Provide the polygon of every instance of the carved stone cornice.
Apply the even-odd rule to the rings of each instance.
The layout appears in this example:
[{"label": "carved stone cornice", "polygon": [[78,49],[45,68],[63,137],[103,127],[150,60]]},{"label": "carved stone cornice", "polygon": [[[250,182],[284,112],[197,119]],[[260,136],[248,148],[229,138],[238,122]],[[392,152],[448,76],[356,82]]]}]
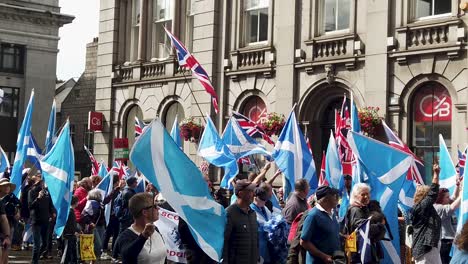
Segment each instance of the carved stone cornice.
[{"label": "carved stone cornice", "polygon": [[39,25],[60,27],[73,21],[75,17],[73,16],[63,14],[50,11],[11,5],[7,4],[0,3],[0,20],[9,20],[21,22],[30,24]]}]

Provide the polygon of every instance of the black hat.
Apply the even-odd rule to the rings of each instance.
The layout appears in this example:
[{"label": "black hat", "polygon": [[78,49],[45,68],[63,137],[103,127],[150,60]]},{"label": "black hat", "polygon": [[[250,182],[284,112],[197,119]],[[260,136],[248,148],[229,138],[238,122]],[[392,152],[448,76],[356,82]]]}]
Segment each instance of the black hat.
[{"label": "black hat", "polygon": [[256,185],[245,179],[241,179],[243,180],[238,180],[232,185],[234,185],[235,193],[236,194],[240,191],[245,190],[249,190],[254,191],[256,187]]},{"label": "black hat", "polygon": [[339,194],[339,190],[332,188],[328,186],[323,185],[318,188],[315,194],[317,201],[324,197],[328,195],[337,194]]}]

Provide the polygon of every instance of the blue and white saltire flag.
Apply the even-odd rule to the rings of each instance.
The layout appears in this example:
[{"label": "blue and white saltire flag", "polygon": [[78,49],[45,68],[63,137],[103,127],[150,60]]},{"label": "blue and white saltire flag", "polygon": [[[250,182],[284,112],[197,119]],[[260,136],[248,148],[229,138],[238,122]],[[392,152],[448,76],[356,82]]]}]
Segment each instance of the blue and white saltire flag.
[{"label": "blue and white saltire flag", "polygon": [[199,143],[198,155],[202,157],[211,164],[215,166],[223,168],[225,173],[221,181],[221,187],[226,188],[232,187],[230,181],[238,174],[239,170],[236,157],[231,152],[217,132],[215,127],[209,115],[206,119],[207,123]]},{"label": "blue and white saltire flag", "polygon": [[406,219],[409,217],[409,214],[414,205],[414,197],[416,190],[417,185],[416,181],[405,179],[401,190],[399,195],[398,204],[399,207]]},{"label": "blue and white saltire flag", "polygon": [[317,179],[315,164],[312,155],[309,150],[302,132],[297,122],[294,111],[291,111],[287,121],[281,132],[273,152],[272,156],[280,170],[282,171],[285,177],[284,184],[284,194],[285,198],[289,196],[290,192],[294,191],[294,185],[296,180],[303,178],[309,182],[311,193],[315,192],[318,186],[318,177]]},{"label": "blue and white saltire flag", "polygon": [[453,195],[456,185],[457,173],[449,152],[442,135],[439,133],[439,159],[440,173],[439,177],[440,181],[440,188],[447,188],[450,192],[451,195]]},{"label": "blue and white saltire flag", "polygon": [[178,121],[178,117],[177,114],[173,124],[171,131],[171,136],[177,145],[181,148],[182,148],[182,143],[181,138],[179,125]]},{"label": "blue and white saltire flag", "polygon": [[29,145],[27,151],[27,160],[37,168],[40,169],[40,160],[43,158],[42,151],[38,145],[37,142],[32,134],[30,136]]},{"label": "blue and white saltire flag", "polygon": [[[101,181],[95,188],[99,190],[100,190],[103,199],[109,195],[113,190],[113,186],[114,172],[110,171]],[[108,226],[109,222],[111,213],[111,207],[112,203],[110,201],[109,203],[105,205],[105,217],[106,223]]]},{"label": "blue and white saltire flag", "polygon": [[360,254],[361,263],[371,263],[372,261],[371,247],[370,232],[369,234],[370,228],[370,219],[368,219],[362,223],[360,227],[357,228],[357,244],[358,254]]},{"label": "blue and white saltire flag", "polygon": [[106,175],[107,175],[109,171],[105,163],[104,162],[103,160],[100,164],[99,168],[98,175],[99,176],[102,178],[106,177]]},{"label": "blue and white saltire flag", "polygon": [[139,177],[138,179],[138,183],[136,189],[135,187],[135,191],[136,193],[145,192],[146,186],[145,182],[145,178],[143,177]]},{"label": "blue and white saltire flag", "polygon": [[10,167],[10,164],[7,156],[2,147],[0,145],[0,178],[3,178],[3,175],[6,170],[6,169]]},{"label": "blue and white saltire flag", "polygon": [[[26,109],[24,118],[18,135],[17,142],[17,146],[16,153],[11,174],[10,181],[18,186],[21,186],[23,166],[26,160],[27,156],[27,152],[29,145],[29,141],[31,133],[32,116],[34,101],[34,90],[32,90],[28,105]],[[18,197],[21,188],[16,188],[13,193]]]},{"label": "blue and white saltire flag", "polygon": [[[147,128],[134,144],[130,154],[130,159],[139,171],[141,171],[145,176],[162,194],[180,217],[187,222],[193,236],[200,248],[211,258],[216,261],[220,261],[222,254],[224,238],[224,231],[226,223],[226,215],[223,207],[214,200],[211,195],[208,187],[199,169],[191,160],[175,143],[161,122],[156,118]],[[209,218],[209,224],[206,223]]]},{"label": "blue and white saltire flag", "polygon": [[48,153],[52,147],[54,143],[56,120],[56,102],[54,98],[49,118],[48,128],[46,136],[45,145],[45,153]]},{"label": "blue and white saltire flag", "polygon": [[56,142],[50,151],[40,162],[41,164],[43,178],[48,187],[54,207],[56,208],[57,214],[55,229],[57,236],[61,235],[68,218],[73,188],[74,174],[74,152],[70,134],[70,126],[69,121],[67,121],[58,137]]},{"label": "blue and white saltire flag", "polygon": [[332,132],[331,131],[325,159],[325,172],[326,178],[331,187],[341,190],[343,186],[344,182],[343,183],[342,169],[341,160],[338,151],[336,142]]},{"label": "blue and white saltire flag", "polygon": [[272,154],[268,152],[264,146],[259,143],[254,139],[248,135],[244,129],[240,126],[238,122],[232,115],[229,121],[224,130],[222,138],[223,141],[234,155],[238,159],[255,154],[260,154],[264,155],[268,157]]},{"label": "blue and white saltire flag", "polygon": [[387,220],[394,239],[390,241],[382,241],[385,257],[381,263],[400,263],[399,253],[400,249],[398,222],[398,208],[397,201],[409,168],[413,161],[413,157],[405,153],[383,143],[351,131],[348,135],[348,140],[353,152],[356,156],[361,164],[361,168],[366,171],[368,178],[368,183],[371,188],[371,199],[379,201]]},{"label": "blue and white saltire flag", "polygon": [[468,220],[468,177],[465,175],[463,178],[461,185],[462,189],[461,198],[461,204],[459,209],[459,213],[457,227],[457,233],[460,233],[463,226]]}]

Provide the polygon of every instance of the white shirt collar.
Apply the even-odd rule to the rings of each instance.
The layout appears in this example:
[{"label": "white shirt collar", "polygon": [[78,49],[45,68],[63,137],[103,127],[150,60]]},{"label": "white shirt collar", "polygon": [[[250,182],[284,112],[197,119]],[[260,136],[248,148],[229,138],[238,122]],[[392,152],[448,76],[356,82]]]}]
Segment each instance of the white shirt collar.
[{"label": "white shirt collar", "polygon": [[328,216],[333,219],[333,211],[330,213],[323,208],[318,202],[316,205],[317,209],[326,213],[327,213]]}]

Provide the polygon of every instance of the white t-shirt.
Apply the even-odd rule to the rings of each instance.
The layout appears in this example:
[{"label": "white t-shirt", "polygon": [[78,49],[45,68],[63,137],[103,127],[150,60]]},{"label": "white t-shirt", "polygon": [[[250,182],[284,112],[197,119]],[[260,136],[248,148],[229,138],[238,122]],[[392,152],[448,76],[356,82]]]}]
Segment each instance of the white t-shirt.
[{"label": "white t-shirt", "polygon": [[[167,254],[165,245],[163,240],[159,232],[155,231],[150,238],[146,241],[144,246],[138,256],[138,264],[164,264]],[[141,234],[135,230],[132,225],[128,228],[136,234],[139,235]],[[151,252],[149,251],[151,247]]]}]

